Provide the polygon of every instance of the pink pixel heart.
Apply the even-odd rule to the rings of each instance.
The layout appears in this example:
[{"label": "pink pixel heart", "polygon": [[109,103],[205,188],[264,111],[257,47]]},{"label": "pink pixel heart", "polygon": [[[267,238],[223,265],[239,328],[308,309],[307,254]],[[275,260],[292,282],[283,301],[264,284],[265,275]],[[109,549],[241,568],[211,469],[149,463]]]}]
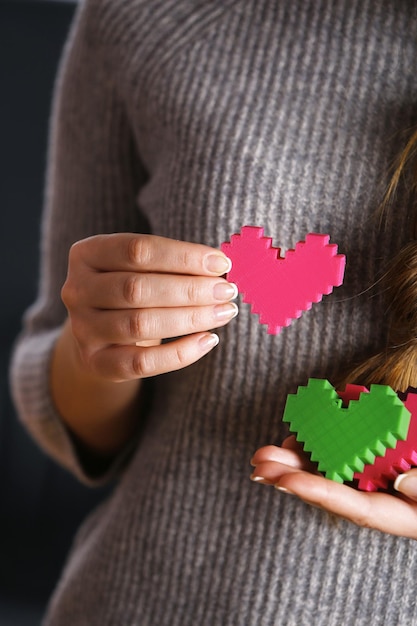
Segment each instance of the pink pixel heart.
[{"label": "pink pixel heart", "polygon": [[235,283],[242,294],[244,302],[251,304],[252,312],[259,315],[260,323],[268,325],[268,334],[278,334],[282,327],[288,326],[292,320],[300,317],[303,311],[309,310],[313,303],[321,301],[322,297],[331,293],[334,287],[342,284],[345,265],[345,256],[337,253],[337,244],[329,244],[329,235],[309,233],[304,241],[297,242],[294,250],[288,250],[285,257],[279,256],[281,249],[272,247],[272,239],[264,236],[262,227],[244,226],[239,234],[232,235],[231,241],[222,244],[221,249],[232,260],[232,268],[227,276],[228,280]]}]

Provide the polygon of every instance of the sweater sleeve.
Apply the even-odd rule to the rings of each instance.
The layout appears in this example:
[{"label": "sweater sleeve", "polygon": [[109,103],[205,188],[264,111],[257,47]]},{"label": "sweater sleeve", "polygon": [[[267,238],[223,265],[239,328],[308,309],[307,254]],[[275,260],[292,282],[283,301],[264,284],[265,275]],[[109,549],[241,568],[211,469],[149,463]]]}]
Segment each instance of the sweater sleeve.
[{"label": "sweater sleeve", "polygon": [[23,329],[15,345],[11,363],[11,384],[13,397],[21,420],[42,449],[87,484],[100,484],[113,475],[126,455],[126,451],[119,456],[106,473],[98,478],[90,476],[82,464],[73,441],[53,404],[49,386],[49,374],[52,351],[67,313],[59,295],[66,276],[68,251],[74,241],[99,233],[122,232],[140,232],[145,226],[136,205],[137,191],[145,179],[145,173],[138,159],[121,92],[118,86],[119,75],[115,68],[114,59],[98,36],[99,23],[88,1],[79,8],[66,45],[57,78],[51,117],[45,199],[42,222],[40,274],[39,289],[36,301],[24,316]]}]

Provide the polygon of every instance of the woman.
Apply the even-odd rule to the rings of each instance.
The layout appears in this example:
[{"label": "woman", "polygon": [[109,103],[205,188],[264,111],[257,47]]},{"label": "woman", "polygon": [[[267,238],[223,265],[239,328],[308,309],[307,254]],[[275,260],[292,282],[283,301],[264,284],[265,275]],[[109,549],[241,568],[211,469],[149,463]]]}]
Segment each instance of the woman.
[{"label": "woman", "polygon": [[[405,146],[403,131],[417,123],[415,67],[417,20],[414,2],[219,0],[89,0],[79,9],[56,89],[43,234],[41,282],[38,300],[29,312],[13,358],[13,389],[23,420],[41,446],[85,482],[94,486],[117,474],[121,477],[112,495],[81,527],[49,608],[44,624],[265,625],[406,624],[416,620],[417,555],[413,539],[417,537],[417,505],[387,494],[364,494],[297,469],[307,467],[298,453],[269,447],[255,454],[255,478],[262,478],[355,522],[385,531],[370,530],[332,517],[298,499],[254,485],[247,479],[249,459],[260,445],[282,442],[286,435],[280,420],[286,397],[310,377],[340,379],[357,362],[382,349],[390,332],[381,290],[369,291],[411,235],[412,204],[399,201],[381,228],[376,213],[394,156]],[[222,277],[229,265],[217,248],[244,224],[261,225],[277,244],[289,249],[308,232],[328,233],[348,260],[345,285],[279,334],[270,337],[245,305],[236,319],[235,288]]]}]

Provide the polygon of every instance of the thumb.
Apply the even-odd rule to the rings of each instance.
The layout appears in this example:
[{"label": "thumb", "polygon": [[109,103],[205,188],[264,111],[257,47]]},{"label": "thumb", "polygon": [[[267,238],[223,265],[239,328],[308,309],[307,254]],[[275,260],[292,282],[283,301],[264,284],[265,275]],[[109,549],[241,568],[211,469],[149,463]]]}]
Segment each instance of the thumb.
[{"label": "thumb", "polygon": [[411,499],[417,502],[417,468],[409,471],[405,473],[399,475],[396,479],[394,483],[394,488],[399,492]]}]

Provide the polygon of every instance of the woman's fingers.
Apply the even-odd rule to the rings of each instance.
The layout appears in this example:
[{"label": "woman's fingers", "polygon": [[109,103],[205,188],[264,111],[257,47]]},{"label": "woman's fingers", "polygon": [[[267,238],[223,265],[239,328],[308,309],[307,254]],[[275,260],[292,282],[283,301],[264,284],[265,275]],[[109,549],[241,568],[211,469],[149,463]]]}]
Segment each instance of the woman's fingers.
[{"label": "woman's fingers", "polygon": [[[221,277],[232,267],[230,261],[221,251],[202,245],[172,240],[157,236],[124,233],[109,235],[98,235],[78,242],[71,247],[68,274],[61,293],[62,299],[68,311],[73,335],[82,361],[87,369],[100,376],[114,380],[124,380],[155,375],[184,367],[199,359],[217,343],[218,339],[208,331],[225,325],[238,313],[237,306],[230,301],[237,296],[237,288]],[[166,345],[161,345],[162,339],[185,337]]]},{"label": "woman's fingers", "polygon": [[183,368],[197,361],[215,347],[218,343],[218,336],[212,333],[205,332],[185,337],[165,344],[147,347],[125,346],[111,346],[98,351],[91,356],[89,365],[96,374],[103,378],[117,382],[154,376]]},{"label": "woman's fingers", "polygon": [[254,482],[258,482],[272,485],[278,482],[283,475],[294,472],[298,472],[301,470],[310,471],[314,471],[314,466],[305,455],[301,455],[296,451],[289,449],[280,448],[276,446],[266,446],[257,451],[251,461],[254,468],[251,478]]},{"label": "woman's fingers", "polygon": [[73,321],[73,329],[81,345],[100,346],[107,346],[111,344],[135,344],[150,340],[165,339],[187,335],[220,327],[227,323],[237,315],[238,309],[235,303],[225,303],[207,307],[190,307],[175,309],[136,309],[121,311],[94,311]]},{"label": "woman's fingers", "polygon": [[327,479],[317,473],[314,466],[302,452],[294,437],[286,439],[286,447],[266,446],[257,450],[250,463],[255,466],[251,477],[252,481],[274,486],[279,490],[296,496],[308,503],[363,527],[368,527],[392,534],[417,539],[417,468],[397,478],[395,486],[403,495],[394,496],[386,493],[371,493],[360,491],[345,485]]},{"label": "woman's fingers", "polygon": [[[315,471],[316,467],[303,452],[301,446],[296,442],[295,437],[291,437],[285,440],[282,447],[271,445],[260,448],[255,453],[250,463],[255,467],[254,476],[262,476],[263,469],[268,472],[268,476],[263,477],[274,480],[271,472],[274,464],[289,467],[298,470]],[[277,468],[277,472],[281,475],[281,470]],[[285,443],[287,447],[283,447]]]},{"label": "woman's fingers", "polygon": [[289,472],[282,475],[276,485],[277,488],[297,496],[307,503],[318,507],[363,527],[373,528],[391,534],[417,539],[417,504],[407,498],[393,496],[385,493],[374,493],[363,492],[307,472]]},{"label": "woman's fingers", "polygon": [[300,464],[292,463],[292,459],[290,459],[288,464],[270,461],[266,461],[257,465],[250,477],[252,481],[274,486],[284,475],[294,472],[298,472],[303,469],[301,462]]},{"label": "woman's fingers", "polygon": [[308,461],[305,455],[300,455],[295,451],[281,447],[271,445],[260,448],[256,451],[251,461],[252,466],[257,466],[264,463],[271,462],[275,462],[294,467],[299,469],[307,465]]},{"label": "woman's fingers", "polygon": [[170,273],[189,275],[220,276],[228,272],[231,267],[230,260],[219,250],[200,244],[179,241],[157,236],[126,233],[107,235],[98,235],[79,241],[72,246],[70,253],[70,262],[81,262],[98,271],[121,271]]},{"label": "woman's fingers", "polygon": [[99,309],[123,309],[149,307],[186,307],[207,305],[230,301],[237,297],[238,291],[237,286],[220,277],[203,277],[132,272],[86,272],[77,288],[76,298],[79,305],[87,305]]}]

